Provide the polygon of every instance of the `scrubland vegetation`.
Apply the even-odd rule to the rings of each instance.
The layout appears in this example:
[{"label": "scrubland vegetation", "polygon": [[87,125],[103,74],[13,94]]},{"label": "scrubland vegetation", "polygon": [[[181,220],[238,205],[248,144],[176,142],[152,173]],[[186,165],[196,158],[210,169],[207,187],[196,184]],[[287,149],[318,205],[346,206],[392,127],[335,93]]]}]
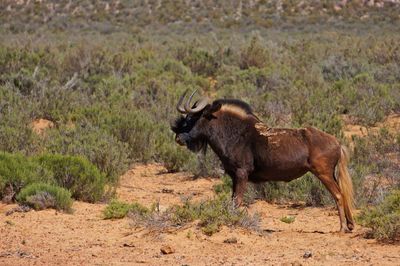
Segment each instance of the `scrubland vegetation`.
[{"label": "scrubland vegetation", "polygon": [[182,205],[173,205],[164,211],[160,211],[155,203],[150,209],[136,202],[129,204],[113,200],[104,210],[103,214],[105,219],[120,219],[128,216],[137,224],[143,224],[147,228],[153,228],[160,230],[167,228],[182,227],[195,221],[205,235],[211,235],[219,231],[222,225],[229,226],[241,227],[254,230],[259,230],[259,222],[260,218],[258,214],[250,215],[245,209],[235,208],[231,200],[230,193],[222,193],[211,199],[198,202],[193,202],[189,199],[184,199]]},{"label": "scrubland vegetation", "polygon": [[400,190],[398,189],[392,191],[381,203],[376,206],[369,209],[364,210],[360,215],[358,219],[361,224],[368,227],[372,228],[368,235],[382,240],[393,240],[391,241],[399,240],[400,228]]},{"label": "scrubland vegetation", "polygon": [[[39,208],[71,209],[70,198],[93,202],[111,199],[119,176],[134,162],[162,162],[169,171],[189,171],[196,175],[221,176],[219,163],[210,150],[205,156],[193,154],[175,144],[169,124],[176,116],[175,103],[185,89],[198,89],[211,98],[240,98],[251,104],[259,117],[269,126],[280,127],[314,126],[335,135],[345,144],[349,144],[343,135],[343,114],[350,118],[352,123],[368,127],[383,120],[388,114],[400,112],[400,65],[399,4],[386,2],[384,7],[362,5],[358,0],[343,6],[326,1],[241,1],[241,5],[217,1],[194,1],[189,9],[186,1],[163,2],[159,7],[153,2],[132,4],[122,1],[115,4],[100,2],[95,6],[85,1],[44,1],[27,4],[23,1],[3,1],[0,5],[0,166],[0,195],[3,200],[16,201]],[[383,200],[390,190],[399,189],[400,179],[400,133],[384,129],[378,134],[355,138],[350,168],[354,183],[358,207],[381,204],[376,210],[363,212],[364,225],[372,226],[378,238],[393,237],[398,231],[398,213],[390,211],[398,192]],[[330,195],[315,177],[308,175],[289,183],[271,183],[250,187],[246,199],[262,198],[274,202],[303,201],[312,205],[331,204]],[[40,118],[49,120],[55,124],[39,135],[32,131],[32,122]],[[122,217],[134,207],[113,204],[117,211],[106,212],[106,218]],[[201,219],[203,214],[193,214],[198,206],[186,204],[174,213],[190,213],[188,220]],[[380,225],[385,223],[372,217],[389,215],[388,222],[396,221],[392,227],[382,233]],[[214,190],[220,193],[229,193],[229,178],[224,178],[224,184]],[[206,232],[212,231],[225,221],[207,222]],[[386,180],[389,185],[371,184],[370,180],[377,176]]]}]

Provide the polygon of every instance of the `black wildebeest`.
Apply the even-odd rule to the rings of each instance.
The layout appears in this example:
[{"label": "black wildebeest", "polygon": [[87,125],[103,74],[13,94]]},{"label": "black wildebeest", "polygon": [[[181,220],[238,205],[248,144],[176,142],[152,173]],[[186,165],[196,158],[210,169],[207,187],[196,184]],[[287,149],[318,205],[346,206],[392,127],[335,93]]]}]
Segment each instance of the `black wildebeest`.
[{"label": "black wildebeest", "polygon": [[241,205],[247,182],[280,181],[290,181],[311,172],[322,182],[332,195],[337,205],[340,219],[341,232],[349,232],[354,228],[353,211],[353,193],[352,182],[347,169],[348,157],[344,147],[340,145],[335,137],[312,127],[295,129],[277,128],[269,128],[259,120],[247,103],[239,100],[220,99],[209,103],[205,97],[190,106],[195,90],[187,101],[183,104],[186,92],[181,97],[177,105],[177,110],[184,115],[180,116],[170,128],[176,133],[175,139],[178,144],[185,145],[193,152],[197,152],[209,145],[219,158],[227,174],[231,176],[233,183],[233,197],[238,207]]}]

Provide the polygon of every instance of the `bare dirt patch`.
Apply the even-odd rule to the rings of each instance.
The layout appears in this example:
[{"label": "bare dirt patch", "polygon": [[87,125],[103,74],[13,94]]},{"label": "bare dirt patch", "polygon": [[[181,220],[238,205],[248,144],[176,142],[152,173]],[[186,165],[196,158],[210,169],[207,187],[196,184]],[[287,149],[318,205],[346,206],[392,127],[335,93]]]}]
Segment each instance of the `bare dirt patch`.
[{"label": "bare dirt patch", "polygon": [[193,180],[192,176],[186,173],[168,173],[166,169],[160,165],[138,165],[120,177],[120,185],[117,191],[118,197],[120,200],[128,202],[137,201],[147,206],[149,206],[154,203],[159,202],[160,206],[167,206],[179,203],[185,198],[190,198],[194,200],[198,200],[210,197],[214,194],[212,188],[219,180],[208,178],[204,178]]},{"label": "bare dirt patch", "polygon": [[[261,232],[250,232],[243,229],[224,228],[219,232],[211,236],[204,235],[194,223],[179,230],[168,232],[158,232],[135,226],[129,218],[118,220],[104,220],[101,214],[106,205],[74,202],[74,214],[59,213],[54,210],[34,211],[24,213],[18,211],[6,217],[6,212],[16,206],[0,204],[0,265],[42,265],[46,264],[81,265],[257,265],[346,265],[397,265],[400,260],[400,246],[379,244],[374,240],[369,240],[362,237],[365,228],[357,226],[354,233],[343,235],[336,233],[339,228],[337,213],[335,208],[316,208],[301,206],[295,207],[269,204],[261,200],[249,206],[249,213],[259,212],[262,219]],[[123,176],[117,193],[120,200],[129,202],[134,200],[148,206],[157,200],[164,208],[179,202],[181,197],[192,197],[196,200],[213,196],[212,186],[220,181],[213,179],[201,179],[193,180],[190,175],[183,173],[169,174],[160,165],[137,165]],[[292,216],[296,219],[290,225],[279,220],[285,216]],[[166,247],[174,252],[165,255],[161,250]],[[225,241],[233,238],[237,241]]]},{"label": "bare dirt patch", "polygon": [[31,126],[32,130],[37,134],[39,135],[43,135],[46,129],[54,127],[54,123],[52,121],[44,119],[37,119],[33,121],[32,120]]}]

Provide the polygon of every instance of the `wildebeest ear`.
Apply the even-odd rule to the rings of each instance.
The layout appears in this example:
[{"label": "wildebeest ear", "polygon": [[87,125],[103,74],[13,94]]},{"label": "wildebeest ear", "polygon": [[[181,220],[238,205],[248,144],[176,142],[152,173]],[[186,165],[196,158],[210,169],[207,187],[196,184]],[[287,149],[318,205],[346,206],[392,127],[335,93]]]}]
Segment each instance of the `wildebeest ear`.
[{"label": "wildebeest ear", "polygon": [[221,108],[221,103],[214,103],[211,105],[207,106],[204,112],[204,117],[205,117],[210,120],[214,118],[216,118],[217,117],[212,114],[216,112]]},{"label": "wildebeest ear", "polygon": [[214,103],[210,106],[210,112],[213,113],[221,109],[222,104],[218,102]]}]

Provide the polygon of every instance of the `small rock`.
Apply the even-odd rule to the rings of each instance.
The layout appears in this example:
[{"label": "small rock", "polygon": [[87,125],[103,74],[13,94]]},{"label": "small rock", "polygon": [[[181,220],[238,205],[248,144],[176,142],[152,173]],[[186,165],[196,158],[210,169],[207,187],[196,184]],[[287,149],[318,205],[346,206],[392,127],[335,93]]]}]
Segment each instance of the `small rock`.
[{"label": "small rock", "polygon": [[163,246],[162,245],[161,249],[160,249],[163,254],[171,254],[175,252],[175,251],[171,246],[167,245]]},{"label": "small rock", "polygon": [[175,191],[172,189],[163,188],[161,191],[163,193],[172,193]]},{"label": "small rock", "polygon": [[131,243],[125,243],[121,246],[126,247],[135,247],[135,244]]},{"label": "small rock", "polygon": [[312,257],[312,252],[311,251],[307,251],[303,254],[303,258],[308,258]]},{"label": "small rock", "polygon": [[234,244],[232,243],[237,243],[238,241],[236,237],[230,237],[232,238],[228,238],[223,241],[225,243]]},{"label": "small rock", "polygon": [[16,252],[16,256],[20,258],[36,258],[36,257],[28,252],[20,250],[17,250]]}]

